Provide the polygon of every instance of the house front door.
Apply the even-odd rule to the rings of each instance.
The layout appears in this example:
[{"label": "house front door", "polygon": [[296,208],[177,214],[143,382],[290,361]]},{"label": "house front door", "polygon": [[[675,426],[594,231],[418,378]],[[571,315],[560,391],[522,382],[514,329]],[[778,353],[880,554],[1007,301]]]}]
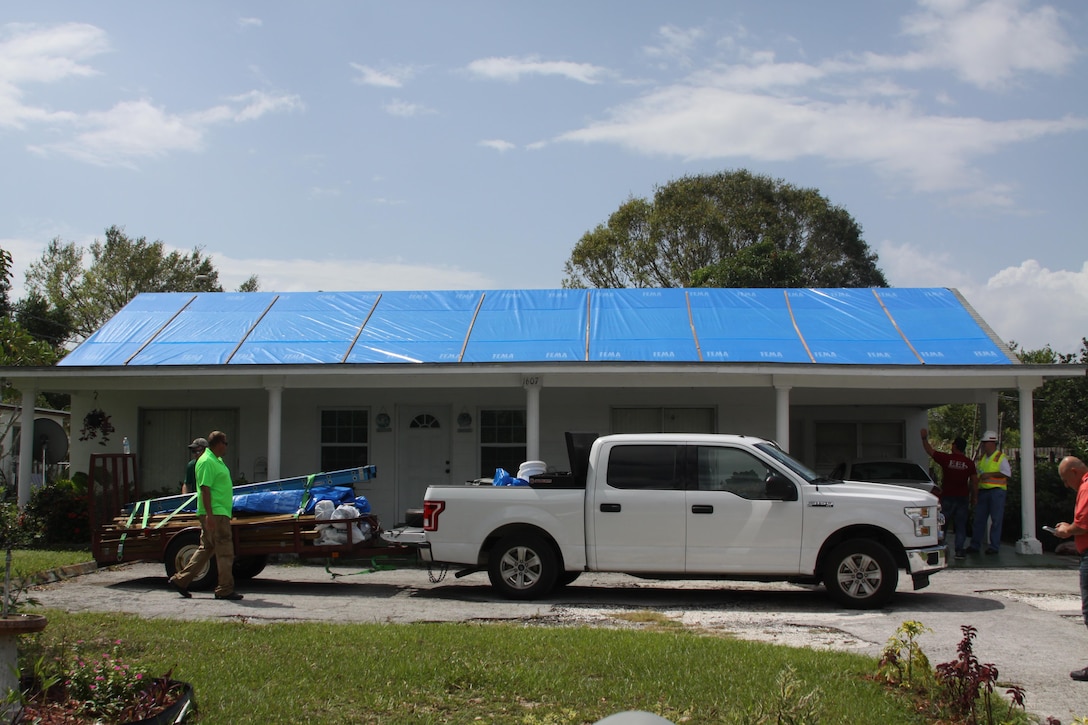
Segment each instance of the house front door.
[{"label": "house front door", "polygon": [[450,484],[451,461],[450,456],[450,409],[446,406],[404,406],[397,409],[398,463],[396,478],[396,521],[403,521],[406,509],[422,508],[425,491],[429,485]]}]

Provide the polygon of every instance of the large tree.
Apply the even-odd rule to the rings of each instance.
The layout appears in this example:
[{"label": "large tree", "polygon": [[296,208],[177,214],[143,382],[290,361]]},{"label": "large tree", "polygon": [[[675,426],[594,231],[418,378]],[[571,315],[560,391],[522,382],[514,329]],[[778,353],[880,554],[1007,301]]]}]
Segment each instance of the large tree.
[{"label": "large tree", "polygon": [[683,177],[655,189],[653,200],[631,197],[603,223],[581,237],[565,265],[564,287],[680,287],[703,286],[750,287],[851,287],[888,286],[883,274],[876,265],[877,257],[863,239],[860,226],[843,208],[832,204],[816,190],[799,188],[779,180],[742,170],[715,174]]},{"label": "large tree", "polygon": [[[86,249],[74,243],[53,239],[40,259],[29,266],[26,274],[27,306],[32,306],[39,317],[43,314],[42,300],[53,321],[66,321],[70,325],[65,342],[80,341],[100,327],[134,297],[141,292],[222,292],[218,272],[199,246],[189,252],[167,251],[162,241],[149,242],[145,237],[130,238],[121,227],[111,226],[105,231],[105,242],[96,240]],[[255,291],[258,287],[258,279],[252,275],[241,287],[241,291]]]}]

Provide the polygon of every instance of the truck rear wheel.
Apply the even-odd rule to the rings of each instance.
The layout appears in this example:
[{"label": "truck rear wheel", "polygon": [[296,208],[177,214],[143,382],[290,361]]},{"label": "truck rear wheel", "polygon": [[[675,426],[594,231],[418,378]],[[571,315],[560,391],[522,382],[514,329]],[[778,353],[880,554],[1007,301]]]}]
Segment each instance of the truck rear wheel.
[{"label": "truck rear wheel", "polygon": [[[171,539],[165,551],[164,562],[168,578],[182,570],[199,547],[200,541],[200,530],[193,529],[180,532]],[[195,575],[188,588],[195,591],[202,591],[214,588],[217,583],[218,575],[216,561],[213,556]]]},{"label": "truck rear wheel", "polygon": [[892,556],[885,547],[876,541],[861,539],[856,539],[841,543],[832,550],[823,567],[823,581],[831,597],[844,607],[861,609],[882,607],[895,592],[898,581],[898,569]]},{"label": "truck rear wheel", "polygon": [[491,551],[488,564],[489,579],[493,587],[508,599],[528,600],[544,597],[554,588],[558,571],[557,558],[551,546],[540,536],[529,534],[512,534],[501,539]]}]

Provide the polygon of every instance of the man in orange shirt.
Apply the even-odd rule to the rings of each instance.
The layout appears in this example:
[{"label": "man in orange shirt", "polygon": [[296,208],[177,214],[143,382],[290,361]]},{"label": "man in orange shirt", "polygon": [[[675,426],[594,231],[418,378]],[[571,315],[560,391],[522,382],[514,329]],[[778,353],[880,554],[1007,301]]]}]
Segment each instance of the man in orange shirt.
[{"label": "man in orange shirt", "polygon": [[[1076,457],[1066,457],[1059,463],[1059,474],[1066,487],[1077,492],[1073,522],[1061,522],[1056,525],[1056,535],[1061,538],[1073,537],[1080,557],[1079,571],[1082,606],[1082,613],[1086,626],[1088,626],[1088,465]],[[1071,678],[1078,681],[1088,681],[1088,667],[1070,673]]]}]

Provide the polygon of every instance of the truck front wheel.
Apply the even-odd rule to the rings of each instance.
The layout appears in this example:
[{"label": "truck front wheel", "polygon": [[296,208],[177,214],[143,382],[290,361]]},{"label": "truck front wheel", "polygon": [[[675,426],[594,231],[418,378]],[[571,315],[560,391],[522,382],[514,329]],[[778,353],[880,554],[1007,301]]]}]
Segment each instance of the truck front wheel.
[{"label": "truck front wheel", "polygon": [[858,609],[877,608],[884,605],[895,591],[898,581],[898,571],[894,559],[884,546],[874,541],[856,538],[837,545],[828,556],[823,567],[823,581],[831,597],[845,607]]},{"label": "truck front wheel", "polygon": [[[193,529],[180,532],[173,537],[167,546],[164,557],[164,562],[167,576],[171,577],[185,566],[199,547],[200,539],[200,530]],[[188,588],[195,591],[203,591],[216,587],[218,575],[216,561],[213,556],[195,575]]]},{"label": "truck front wheel", "polygon": [[529,534],[512,534],[501,539],[492,550],[488,564],[489,579],[493,587],[508,599],[528,600],[544,597],[554,588],[558,571],[557,558],[553,550],[543,538]]}]

